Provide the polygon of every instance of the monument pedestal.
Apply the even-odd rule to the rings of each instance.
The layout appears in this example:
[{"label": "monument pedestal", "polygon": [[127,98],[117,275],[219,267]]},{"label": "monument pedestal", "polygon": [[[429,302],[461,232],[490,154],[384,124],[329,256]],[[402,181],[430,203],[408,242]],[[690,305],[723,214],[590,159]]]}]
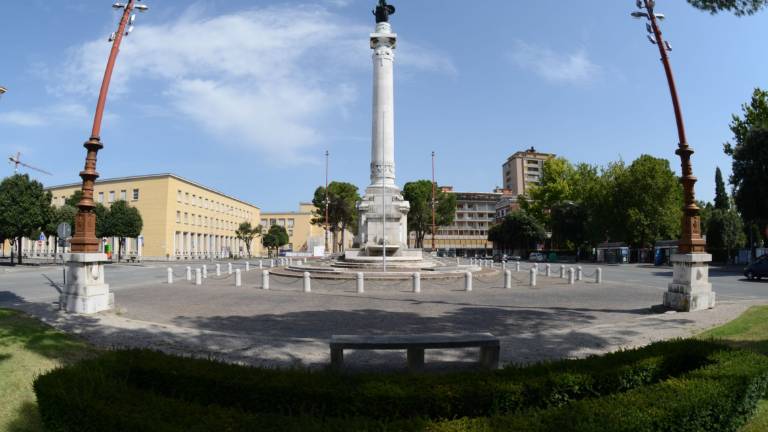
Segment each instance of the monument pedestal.
[{"label": "monument pedestal", "polygon": [[398,187],[394,186],[369,186],[358,207],[360,217],[359,230],[359,242],[366,255],[382,257],[385,249],[387,256],[397,256],[400,251],[408,248],[407,237],[407,217],[410,207],[409,203],[402,196]]},{"label": "monument pedestal", "polygon": [[668,291],[664,294],[663,303],[665,307],[684,312],[699,311],[714,308],[716,294],[712,290],[712,286],[708,279],[708,264],[712,258],[710,254],[696,253],[698,254],[679,254],[673,255],[671,260],[673,264],[673,282],[668,285]]},{"label": "monument pedestal", "polygon": [[65,256],[67,270],[66,281],[63,291],[60,296],[60,309],[70,313],[91,314],[112,309],[114,304],[114,294],[109,291],[109,285],[104,283],[104,263],[108,261],[106,255],[101,253],[72,253]]}]

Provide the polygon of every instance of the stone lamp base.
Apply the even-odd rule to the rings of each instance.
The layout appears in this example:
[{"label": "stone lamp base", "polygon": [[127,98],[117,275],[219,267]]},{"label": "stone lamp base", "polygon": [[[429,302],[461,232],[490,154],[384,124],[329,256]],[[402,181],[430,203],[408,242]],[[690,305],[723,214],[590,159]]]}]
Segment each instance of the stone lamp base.
[{"label": "stone lamp base", "polygon": [[679,254],[673,255],[671,260],[673,264],[673,282],[668,285],[668,291],[664,293],[663,305],[668,308],[683,312],[699,311],[714,308],[716,295],[712,290],[712,286],[708,279],[708,264],[713,257],[709,254],[696,253],[698,254]]},{"label": "stone lamp base", "polygon": [[65,287],[60,296],[60,309],[70,313],[91,314],[112,309],[114,304],[114,294],[110,292],[109,285],[104,283],[104,262],[108,261],[106,255],[101,253],[73,253],[65,256],[67,270]]}]

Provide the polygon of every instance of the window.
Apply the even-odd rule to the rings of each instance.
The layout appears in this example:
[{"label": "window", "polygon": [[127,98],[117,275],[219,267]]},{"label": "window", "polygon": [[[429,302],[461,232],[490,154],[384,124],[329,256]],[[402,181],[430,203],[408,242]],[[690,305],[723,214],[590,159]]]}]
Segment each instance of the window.
[{"label": "window", "polygon": [[186,211],[184,214],[184,223],[187,224],[188,224],[188,214]]},{"label": "window", "polygon": [[188,205],[190,201],[190,195],[187,191],[187,193],[185,193],[185,201]]},{"label": "window", "polygon": [[262,227],[266,227],[267,225],[267,219],[261,219],[260,224]]},{"label": "window", "polygon": [[132,194],[132,200],[135,201],[139,200],[139,189],[133,189]]},{"label": "window", "polygon": [[198,226],[202,226],[203,224],[203,220],[201,215],[198,215]]},{"label": "window", "polygon": [[180,211],[176,211],[176,221],[177,223],[181,223],[181,213]]},{"label": "window", "polygon": [[196,206],[197,204],[197,199],[196,195],[192,194],[192,199],[191,204]]},{"label": "window", "polygon": [[110,203],[114,202],[115,198],[115,191],[109,191],[109,203]]},{"label": "window", "polygon": [[294,226],[294,219],[288,219],[287,222],[287,228],[293,228]]},{"label": "window", "polygon": [[126,190],[121,190],[120,193],[120,200],[126,201],[127,199],[127,194]]},{"label": "window", "polygon": [[277,220],[275,219],[270,219],[270,222],[269,223],[270,227],[275,225],[277,224]]}]

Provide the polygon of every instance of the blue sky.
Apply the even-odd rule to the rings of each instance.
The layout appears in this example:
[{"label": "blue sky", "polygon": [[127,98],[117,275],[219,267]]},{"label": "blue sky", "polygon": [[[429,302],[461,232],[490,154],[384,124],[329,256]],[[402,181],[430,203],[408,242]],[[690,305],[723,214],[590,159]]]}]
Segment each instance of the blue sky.
[{"label": "blue sky", "polygon": [[[107,107],[98,171],[106,178],[170,171],[251,202],[268,211],[293,210],[324,181],[323,152],[331,151],[331,178],[367,187],[370,151],[371,71],[368,35],[373,29],[372,0],[325,0],[305,1],[215,0],[192,2],[152,0],[149,13],[138,15],[135,31],[124,41]],[[629,162],[644,153],[669,159],[677,171],[679,163],[674,154],[677,139],[669,96],[656,49],[646,41],[644,23],[630,18],[634,0],[522,1],[400,0],[391,21],[399,39],[396,62],[396,151],[398,184],[430,176],[430,151],[438,152],[437,181],[463,191],[489,191],[501,183],[501,163],[512,153],[532,146],[580,162],[603,164],[621,158]],[[3,42],[0,83],[10,89],[0,102],[0,156],[21,151],[23,160],[55,174],[39,178],[48,186],[79,181],[95,102],[109,47],[107,37],[116,27],[118,16],[104,0],[4,2],[0,16],[0,38]],[[672,55],[690,141],[696,152],[693,159],[698,198],[712,200],[715,166],[730,174],[730,160],[722,152],[722,143],[731,138],[728,123],[756,86],[768,88],[768,13],[742,18],[698,12],[681,0],[659,0],[657,9],[668,15],[662,29],[674,48]]]}]

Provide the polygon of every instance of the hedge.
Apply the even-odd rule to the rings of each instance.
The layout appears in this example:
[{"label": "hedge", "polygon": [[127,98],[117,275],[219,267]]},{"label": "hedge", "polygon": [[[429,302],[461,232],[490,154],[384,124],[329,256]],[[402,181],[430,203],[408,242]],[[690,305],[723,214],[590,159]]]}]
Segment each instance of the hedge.
[{"label": "hedge", "polygon": [[[522,430],[726,430],[743,422],[765,391],[768,360],[758,355],[728,349],[710,342],[688,340],[659,343],[644,348],[580,360],[563,361],[526,367],[512,367],[494,372],[468,372],[441,374],[370,374],[350,375],[314,371],[257,369],[137,350],[109,352],[96,359],[41,375],[35,383],[41,415],[49,431],[100,430],[157,430],[161,431],[250,430],[310,431],[423,430],[447,431]],[[687,415],[692,429],[659,428],[668,424],[680,424]]]}]

